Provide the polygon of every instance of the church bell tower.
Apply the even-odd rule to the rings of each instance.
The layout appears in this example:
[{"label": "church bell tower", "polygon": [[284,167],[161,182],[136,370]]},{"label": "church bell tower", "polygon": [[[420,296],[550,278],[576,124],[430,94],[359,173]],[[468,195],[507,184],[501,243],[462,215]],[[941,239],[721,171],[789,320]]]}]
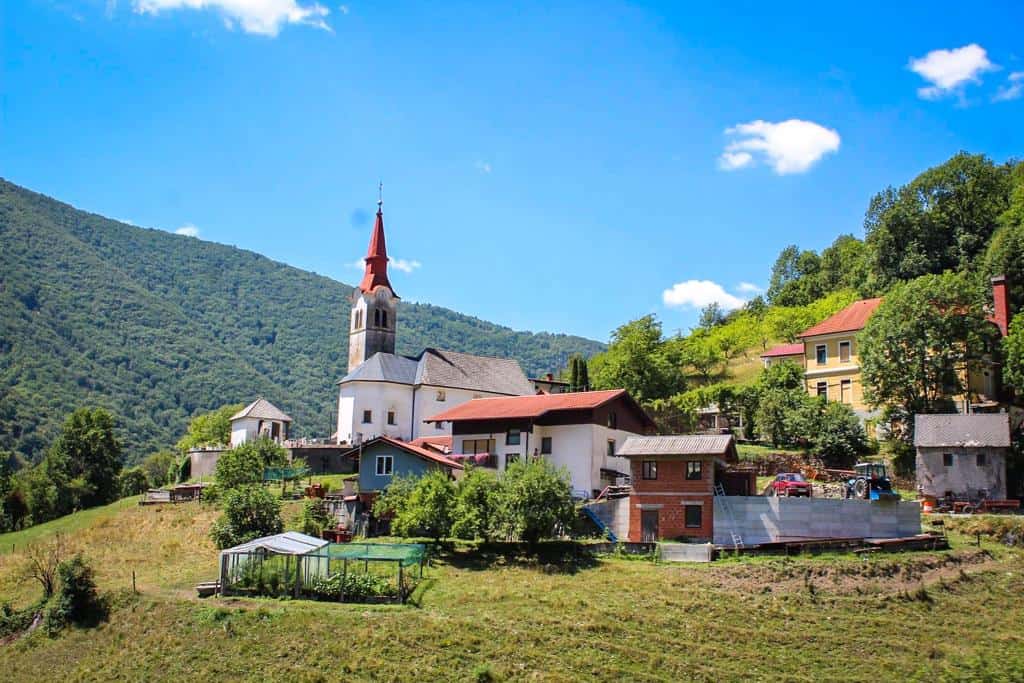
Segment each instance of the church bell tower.
[{"label": "church bell tower", "polygon": [[393,354],[395,350],[396,313],[398,297],[394,292],[387,275],[387,256],[382,213],[382,198],[378,199],[378,209],[365,262],[365,273],[360,283],[353,293],[349,337],[349,372],[378,352]]}]

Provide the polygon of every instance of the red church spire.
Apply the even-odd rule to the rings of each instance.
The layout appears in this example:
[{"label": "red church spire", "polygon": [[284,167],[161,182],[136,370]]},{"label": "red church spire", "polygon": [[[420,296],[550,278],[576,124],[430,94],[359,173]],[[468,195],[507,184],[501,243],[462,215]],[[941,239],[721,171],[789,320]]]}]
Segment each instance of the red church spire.
[{"label": "red church spire", "polygon": [[372,234],[365,260],[365,272],[359,288],[362,292],[371,292],[378,287],[385,286],[394,293],[387,274],[387,264],[389,260],[386,251],[386,246],[383,222],[382,205],[382,193],[378,201],[378,209]]}]

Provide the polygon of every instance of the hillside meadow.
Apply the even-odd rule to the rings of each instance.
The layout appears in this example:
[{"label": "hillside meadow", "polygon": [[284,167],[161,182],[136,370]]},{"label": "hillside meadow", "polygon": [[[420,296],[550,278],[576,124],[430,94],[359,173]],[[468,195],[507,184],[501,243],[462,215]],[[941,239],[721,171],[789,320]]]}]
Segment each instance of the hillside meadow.
[{"label": "hillside meadow", "polygon": [[[45,542],[58,532],[95,564],[99,585],[115,605],[108,622],[92,630],[73,629],[53,639],[38,631],[0,647],[8,680],[130,680],[202,677],[206,680],[615,680],[744,680],[776,677],[785,680],[929,680],[944,679],[1017,680],[1024,667],[1024,552],[990,544],[978,548],[957,536],[952,551],[885,555],[863,559],[850,556],[730,559],[710,565],[670,565],[609,557],[571,565],[538,558],[482,555],[466,547],[438,552],[408,606],[371,606],[282,600],[195,598],[194,583],[215,576],[217,551],[206,537],[216,509],[198,504],[143,508],[122,502],[0,538],[0,595],[16,604],[30,604],[39,589],[18,579],[25,543]],[[299,507],[291,503],[285,515],[294,525]],[[138,594],[130,591],[134,570]]]}]

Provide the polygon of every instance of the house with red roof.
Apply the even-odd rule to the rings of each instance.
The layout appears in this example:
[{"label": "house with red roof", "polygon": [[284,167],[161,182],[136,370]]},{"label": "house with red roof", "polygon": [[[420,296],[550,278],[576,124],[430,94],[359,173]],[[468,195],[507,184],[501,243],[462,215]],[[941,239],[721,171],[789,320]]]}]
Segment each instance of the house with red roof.
[{"label": "house with red roof", "polygon": [[796,363],[802,367],[803,363],[805,350],[803,342],[780,344],[769,349],[760,355],[765,368],[769,367],[773,364],[787,361]]},{"label": "house with red roof", "polygon": [[475,399],[428,417],[426,422],[451,424],[452,452],[448,457],[456,462],[468,462],[502,473],[510,463],[526,457],[542,457],[568,470],[574,494],[583,498],[591,498],[607,486],[624,480],[630,474],[629,462],[615,453],[628,436],[653,434],[656,424],[625,390],[598,391]]}]

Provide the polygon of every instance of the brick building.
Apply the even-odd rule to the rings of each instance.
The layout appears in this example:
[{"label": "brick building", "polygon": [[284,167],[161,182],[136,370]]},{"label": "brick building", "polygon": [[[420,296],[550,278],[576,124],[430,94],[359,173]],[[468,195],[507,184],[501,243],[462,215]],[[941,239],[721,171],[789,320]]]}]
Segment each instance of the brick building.
[{"label": "brick building", "polygon": [[[632,491],[629,498],[629,541],[634,542],[650,542],[662,539],[683,539],[709,542],[714,536],[714,497],[716,481],[727,482],[725,467],[738,461],[735,445],[732,435],[675,435],[671,436],[636,436],[627,438],[617,454],[630,460]],[[751,495],[749,483],[741,477],[739,494]]]}]

